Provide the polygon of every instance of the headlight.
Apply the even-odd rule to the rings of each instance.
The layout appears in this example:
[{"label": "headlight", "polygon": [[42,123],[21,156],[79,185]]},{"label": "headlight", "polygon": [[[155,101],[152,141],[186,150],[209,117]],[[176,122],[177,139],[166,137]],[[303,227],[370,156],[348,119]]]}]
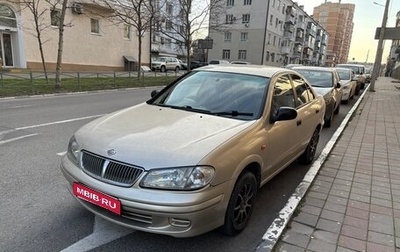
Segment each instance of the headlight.
[{"label": "headlight", "polygon": [[74,136],[70,139],[68,146],[67,155],[70,160],[71,161],[75,164],[79,166],[79,161],[80,147],[77,142]]},{"label": "headlight", "polygon": [[152,170],[144,177],[140,184],[142,187],[159,189],[176,190],[191,190],[198,189],[204,187],[210,183],[214,176],[215,172],[214,168],[209,166],[197,166],[195,167],[189,167],[171,168]]}]

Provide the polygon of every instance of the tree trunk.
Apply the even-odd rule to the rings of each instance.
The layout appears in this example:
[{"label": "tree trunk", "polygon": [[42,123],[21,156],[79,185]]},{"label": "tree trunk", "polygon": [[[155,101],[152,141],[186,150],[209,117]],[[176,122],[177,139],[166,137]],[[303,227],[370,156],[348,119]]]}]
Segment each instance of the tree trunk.
[{"label": "tree trunk", "polygon": [[67,7],[68,0],[63,0],[61,12],[59,28],[59,33],[58,52],[56,68],[56,72],[55,89],[60,89],[61,87],[61,69],[62,63],[63,45],[64,25],[65,16]]}]

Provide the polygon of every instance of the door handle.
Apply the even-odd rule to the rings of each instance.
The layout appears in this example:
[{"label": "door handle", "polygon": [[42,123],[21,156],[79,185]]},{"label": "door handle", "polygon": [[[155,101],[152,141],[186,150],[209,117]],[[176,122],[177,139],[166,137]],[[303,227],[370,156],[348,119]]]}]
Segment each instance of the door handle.
[{"label": "door handle", "polygon": [[302,124],[302,122],[303,121],[299,120],[296,122],[297,126],[298,126]]}]

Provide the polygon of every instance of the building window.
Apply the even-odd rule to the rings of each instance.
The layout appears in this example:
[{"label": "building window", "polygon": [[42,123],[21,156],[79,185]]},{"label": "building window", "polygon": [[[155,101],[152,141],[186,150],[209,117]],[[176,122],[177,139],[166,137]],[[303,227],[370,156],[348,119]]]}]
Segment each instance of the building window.
[{"label": "building window", "polygon": [[249,23],[250,21],[250,14],[243,14],[242,17],[242,23]]},{"label": "building window", "polygon": [[166,20],[166,29],[167,31],[171,31],[172,29],[172,21],[168,20],[167,22]]},{"label": "building window", "polygon": [[234,6],[234,0],[227,0],[227,6]]},{"label": "building window", "polygon": [[99,34],[100,29],[99,24],[99,20],[97,19],[90,18],[92,19],[90,19],[91,23],[91,33]]},{"label": "building window", "polygon": [[273,15],[270,15],[270,19],[269,22],[271,26],[273,23]]},{"label": "building window", "polygon": [[231,14],[227,15],[226,16],[226,24],[232,24],[234,21],[235,20],[233,15]]},{"label": "building window", "polygon": [[251,5],[252,4],[252,0],[244,0],[244,5]]},{"label": "building window", "polygon": [[268,39],[267,43],[270,44],[271,42],[271,34],[268,34]]},{"label": "building window", "polygon": [[60,23],[60,21],[61,11],[56,9],[52,9],[50,14],[51,16],[51,24],[52,26],[56,26],[59,27]]},{"label": "building window", "polygon": [[126,24],[124,26],[124,38],[129,39],[131,38],[131,26]]},{"label": "building window", "polygon": [[275,7],[275,4],[276,0],[272,0],[272,7]]},{"label": "building window", "polygon": [[239,50],[238,55],[238,59],[241,60],[246,60],[247,51],[245,50]]},{"label": "building window", "polygon": [[274,36],[273,41],[273,46],[276,46],[276,36]]},{"label": "building window", "polygon": [[241,41],[248,41],[248,32],[242,32],[241,35]]},{"label": "building window", "polygon": [[276,19],[275,22],[276,20],[275,24],[275,28],[279,27],[278,26],[279,20],[277,17]]},{"label": "building window", "polygon": [[230,42],[231,41],[232,33],[230,32],[225,32],[224,37],[224,41],[226,42]]},{"label": "building window", "polygon": [[270,58],[270,54],[267,50],[266,55],[266,57],[265,58],[267,62],[268,62]]},{"label": "building window", "polygon": [[165,40],[165,44],[166,48],[171,48],[171,42],[172,44],[171,39],[167,38],[166,38]]},{"label": "building window", "polygon": [[173,5],[169,3],[168,3],[166,7],[166,11],[169,16],[171,16],[173,13]]},{"label": "building window", "polygon": [[229,60],[230,58],[230,50],[225,50],[227,49],[223,50],[222,55],[222,59]]},{"label": "building window", "polygon": [[275,53],[271,53],[271,62],[275,62]]},{"label": "building window", "polygon": [[284,3],[282,6],[282,14],[285,14],[285,9],[286,5]]}]

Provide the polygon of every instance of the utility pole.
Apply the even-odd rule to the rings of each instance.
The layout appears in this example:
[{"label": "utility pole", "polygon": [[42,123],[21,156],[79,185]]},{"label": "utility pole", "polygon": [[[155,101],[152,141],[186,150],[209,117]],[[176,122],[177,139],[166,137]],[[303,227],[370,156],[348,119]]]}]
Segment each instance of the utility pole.
[{"label": "utility pole", "polygon": [[368,61],[370,49],[369,51],[368,49],[366,59],[365,63],[369,62]]},{"label": "utility pole", "polygon": [[369,91],[374,92],[375,92],[375,82],[376,80],[379,75],[382,58],[383,50],[383,45],[384,35],[388,17],[388,9],[390,4],[390,0],[386,0],[385,8],[380,31],[377,49],[376,54],[375,61],[370,84]]}]

